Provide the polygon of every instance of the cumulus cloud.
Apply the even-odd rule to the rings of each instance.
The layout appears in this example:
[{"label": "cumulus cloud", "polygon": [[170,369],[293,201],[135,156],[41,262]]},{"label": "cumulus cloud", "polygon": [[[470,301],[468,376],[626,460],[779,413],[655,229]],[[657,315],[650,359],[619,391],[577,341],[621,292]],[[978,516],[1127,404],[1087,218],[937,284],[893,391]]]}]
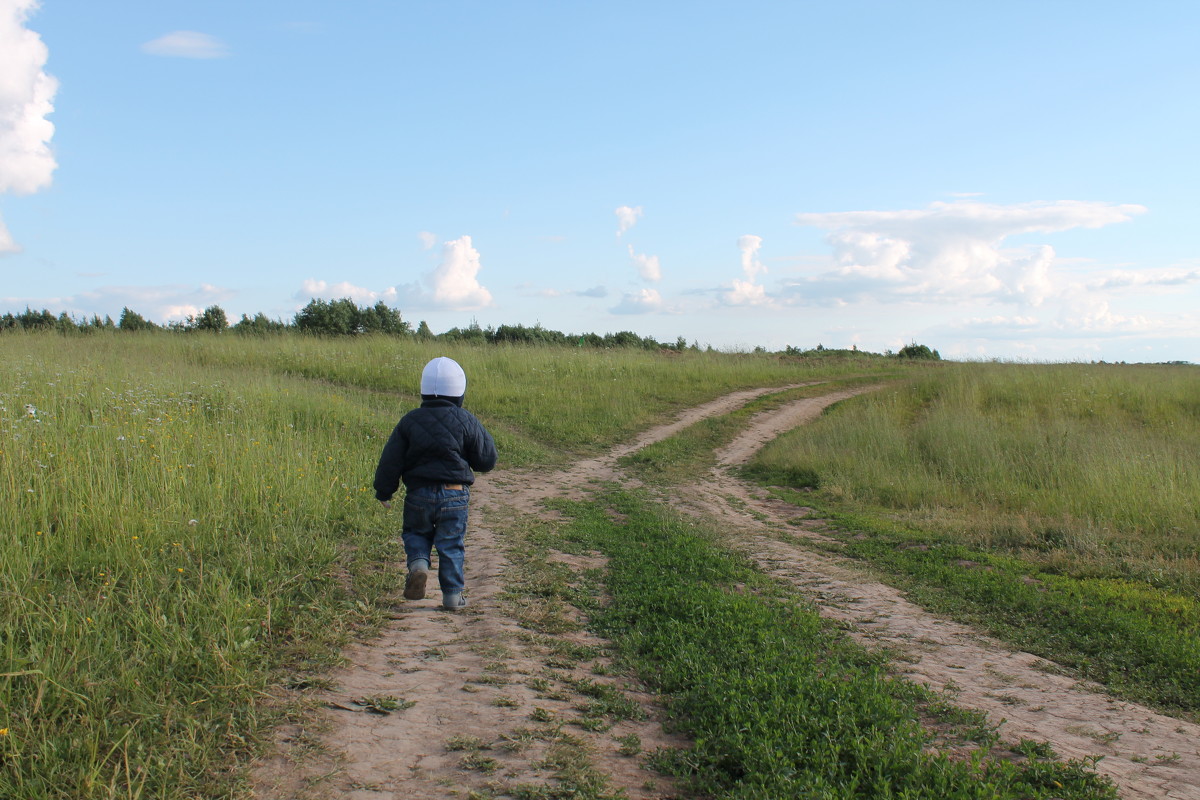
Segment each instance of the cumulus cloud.
[{"label": "cumulus cloud", "polygon": [[618,219],[618,225],[617,236],[619,237],[634,226],[643,213],[643,208],[640,206],[635,207],[625,206],[619,206],[614,212]]},{"label": "cumulus cloud", "polygon": [[222,58],[229,55],[229,49],[223,42],[208,34],[187,30],[171,32],[145,43],[140,47],[143,53],[156,56],[198,59],[209,59]]},{"label": "cumulus cloud", "polygon": [[621,302],[610,309],[611,313],[627,315],[651,313],[663,310],[663,300],[657,289],[645,288],[636,292],[623,294]]},{"label": "cumulus cloud", "polygon": [[429,276],[429,282],[432,288],[432,303],[439,307],[460,311],[481,309],[492,304],[492,294],[479,283],[477,277],[481,267],[480,254],[472,245],[471,237],[464,235],[458,239],[444,243],[442,261]]},{"label": "cumulus cloud", "polygon": [[437,244],[437,236],[431,232],[423,231],[416,234],[424,250],[430,250]]},{"label": "cumulus cloud", "polygon": [[738,238],[738,247],[741,253],[741,262],[742,268],[748,280],[753,282],[758,275],[767,271],[765,266],[758,260],[757,255],[763,241],[761,237],[754,235],[744,235]]},{"label": "cumulus cloud", "polygon": [[[25,27],[26,20],[38,7],[38,0],[0,0],[0,193],[30,194],[48,186],[57,165],[49,145],[55,127],[46,117],[53,111],[53,100],[58,87],[58,81],[43,71],[49,52],[38,34]],[[0,219],[0,254],[20,250]]]},{"label": "cumulus cloud", "polygon": [[655,282],[660,281],[662,276],[660,263],[658,257],[635,253],[633,246],[631,244],[628,249],[631,260],[635,266],[643,280]]},{"label": "cumulus cloud", "polygon": [[606,287],[602,285],[597,285],[597,286],[587,289],[575,292],[576,295],[584,297],[595,298],[602,298],[607,297],[608,291]]},{"label": "cumulus cloud", "polygon": [[762,306],[771,305],[773,301],[767,296],[765,287],[752,281],[745,281],[734,279],[730,287],[722,291],[720,298],[722,303],[733,306]]},{"label": "cumulus cloud", "polygon": [[481,268],[480,255],[473,247],[470,236],[463,236],[458,239],[444,243],[441,261],[435,269],[424,276],[424,284],[416,282],[402,284],[379,290],[358,286],[347,281],[333,283],[315,279],[306,279],[294,296],[298,301],[312,298],[333,299],[350,298],[360,305],[371,305],[380,301],[393,307],[466,311],[480,309],[492,305],[492,296],[489,290],[479,284],[477,276]]},{"label": "cumulus cloud", "polygon": [[834,271],[792,285],[792,292],[809,301],[824,296],[847,300],[868,296],[876,300],[960,300],[964,298],[988,298],[1037,306],[1059,290],[1051,276],[1056,251],[1048,245],[1004,248],[1005,239],[1019,234],[1060,232],[1076,228],[1095,228],[1126,221],[1145,211],[1143,206],[1071,201],[1001,205],[964,201],[951,203],[935,202],[928,209],[797,214],[796,223],[830,230],[827,240],[833,247]]},{"label": "cumulus cloud", "polygon": [[767,295],[765,287],[757,282],[757,276],[767,271],[765,266],[758,260],[757,254],[762,245],[762,238],[755,235],[742,235],[737,242],[740,253],[742,270],[747,280],[733,280],[731,284],[718,291],[719,303],[732,306],[773,306],[774,300]]}]

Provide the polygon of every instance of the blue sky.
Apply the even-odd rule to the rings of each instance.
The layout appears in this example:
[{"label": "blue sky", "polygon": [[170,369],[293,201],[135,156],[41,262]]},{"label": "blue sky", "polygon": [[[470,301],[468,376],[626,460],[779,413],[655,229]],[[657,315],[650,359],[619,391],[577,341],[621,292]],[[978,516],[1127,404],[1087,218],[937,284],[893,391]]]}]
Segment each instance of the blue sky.
[{"label": "blue sky", "polygon": [[218,304],[233,318],[259,311],[287,320],[313,296],[385,302],[438,331],[469,324],[535,323],[570,332],[627,330],[725,348],[850,347],[882,352],[917,340],[953,357],[1033,360],[1200,361],[1199,138],[1200,4],[1192,2],[825,2],[290,2],[0,0],[0,311],[35,309],[118,316],[124,305],[163,322]]}]

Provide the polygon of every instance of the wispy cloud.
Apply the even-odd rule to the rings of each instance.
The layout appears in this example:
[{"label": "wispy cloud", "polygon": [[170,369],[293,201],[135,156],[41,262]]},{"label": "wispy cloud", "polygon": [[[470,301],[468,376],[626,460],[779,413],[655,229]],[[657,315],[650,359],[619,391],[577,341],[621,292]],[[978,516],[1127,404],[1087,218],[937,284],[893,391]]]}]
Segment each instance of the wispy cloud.
[{"label": "wispy cloud", "polygon": [[348,298],[360,305],[372,305],[381,300],[390,305],[397,297],[399,291],[394,287],[379,291],[357,286],[347,281],[332,283],[322,280],[306,279],[293,297],[299,301],[307,301],[312,299],[337,300]]},{"label": "wispy cloud", "polygon": [[640,206],[635,207],[625,206],[619,206],[614,212],[618,220],[618,227],[616,235],[619,237],[632,228],[643,214],[643,208]]},{"label": "wispy cloud", "polygon": [[227,57],[230,53],[228,46],[214,36],[201,32],[181,30],[169,33],[147,42],[141,46],[142,52],[150,55],[194,59],[213,59]]},{"label": "wispy cloud", "polygon": [[[57,165],[49,146],[55,127],[46,117],[53,112],[53,100],[58,87],[58,81],[43,71],[49,52],[38,34],[25,27],[26,20],[38,7],[38,0],[0,0],[0,194],[30,194],[50,185],[53,173]],[[0,255],[20,250],[0,218]]]},{"label": "wispy cloud", "polygon": [[136,286],[109,285],[67,296],[33,298],[27,297],[0,297],[0,304],[8,306],[27,306],[66,312],[77,317],[89,317],[93,315],[110,315],[115,319],[121,308],[128,307],[149,319],[161,323],[182,320],[191,315],[197,315],[206,307],[227,302],[238,294],[230,289],[210,284],[191,285],[181,284],[168,285]]},{"label": "wispy cloud", "polygon": [[623,315],[628,315],[652,313],[662,311],[664,307],[663,299],[657,290],[650,288],[645,288],[636,292],[623,294],[621,301],[610,309],[611,313]]},{"label": "wispy cloud", "polygon": [[417,237],[421,244],[423,249],[428,250],[432,249],[437,243],[437,238],[434,233],[427,231],[422,231],[417,234]]}]

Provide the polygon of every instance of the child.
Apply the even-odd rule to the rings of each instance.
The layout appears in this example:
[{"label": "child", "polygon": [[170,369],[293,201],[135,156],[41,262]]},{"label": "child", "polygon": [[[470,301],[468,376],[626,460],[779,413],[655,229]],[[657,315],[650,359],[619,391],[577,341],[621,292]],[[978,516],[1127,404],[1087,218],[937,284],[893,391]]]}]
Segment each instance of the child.
[{"label": "child", "polygon": [[421,377],[422,406],[407,413],[396,426],[382,452],[374,480],[375,495],[387,509],[402,479],[406,488],[402,535],[408,569],[403,597],[412,600],[424,599],[433,547],[439,552],[438,575],[444,608],[455,609],[465,606],[464,587],[464,544],[468,515],[469,487],[474,481],[474,471],[487,472],[495,466],[498,457],[493,439],[475,416],[461,407],[466,389],[466,377],[462,367],[450,358],[438,357],[426,364]]}]

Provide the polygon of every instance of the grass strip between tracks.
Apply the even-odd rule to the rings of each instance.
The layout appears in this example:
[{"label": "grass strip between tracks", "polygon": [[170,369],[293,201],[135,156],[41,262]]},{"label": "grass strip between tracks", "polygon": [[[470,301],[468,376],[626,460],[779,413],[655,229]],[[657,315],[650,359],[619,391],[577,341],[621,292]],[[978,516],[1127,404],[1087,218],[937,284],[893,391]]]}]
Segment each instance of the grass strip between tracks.
[{"label": "grass strip between tracks", "polygon": [[[593,502],[563,505],[574,520],[565,531],[566,546],[599,550],[610,559],[605,586],[611,600],[597,612],[594,623],[646,682],[665,695],[675,723],[695,742],[687,751],[659,754],[657,765],[688,779],[695,791],[721,798],[821,797],[826,798],[1116,798],[1110,785],[1092,772],[1087,762],[1055,762],[1043,743],[1025,742],[1014,752],[993,747],[994,735],[980,732],[979,721],[918,686],[890,677],[884,663],[830,628],[795,590],[756,572],[745,557],[718,545],[715,536],[692,521],[637,496],[616,491]],[[966,749],[966,737],[984,740]]]},{"label": "grass strip between tracks", "polygon": [[[872,515],[823,509],[817,513],[834,524],[835,552],[865,561],[897,577],[913,601],[929,609],[984,628],[1004,641],[1073,669],[1117,695],[1191,719],[1200,718],[1200,603],[1179,594],[1122,578],[1062,576],[1024,560],[959,544],[930,533],[912,530]],[[775,488],[776,495],[800,504],[813,502],[806,494]]]}]

